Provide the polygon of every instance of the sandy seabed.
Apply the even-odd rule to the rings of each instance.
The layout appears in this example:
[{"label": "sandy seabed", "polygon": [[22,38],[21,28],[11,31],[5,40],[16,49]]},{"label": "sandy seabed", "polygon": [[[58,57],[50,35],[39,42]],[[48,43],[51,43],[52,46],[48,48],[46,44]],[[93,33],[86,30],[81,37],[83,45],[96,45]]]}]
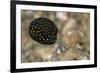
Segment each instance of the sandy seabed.
[{"label": "sandy seabed", "polygon": [[[85,13],[69,12],[60,12],[42,11],[26,10],[21,10],[21,62],[23,63],[36,62],[40,62],[55,61],[59,61],[76,60],[89,60],[90,58],[90,15],[89,13]],[[40,18],[38,17],[45,17],[53,21],[57,27],[58,28],[57,39],[55,43],[51,45],[44,45],[37,42],[30,37],[29,32],[29,26],[32,21],[36,18]]]}]

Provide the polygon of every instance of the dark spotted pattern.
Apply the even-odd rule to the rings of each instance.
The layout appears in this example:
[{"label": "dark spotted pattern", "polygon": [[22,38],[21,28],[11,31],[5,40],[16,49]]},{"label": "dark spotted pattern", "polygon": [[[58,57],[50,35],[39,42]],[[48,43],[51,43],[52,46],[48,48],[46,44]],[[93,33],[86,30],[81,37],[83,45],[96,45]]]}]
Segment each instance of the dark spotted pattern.
[{"label": "dark spotted pattern", "polygon": [[41,17],[39,18],[37,18],[33,20],[29,26],[29,33],[32,38],[33,39],[39,43],[44,44],[49,44],[47,45],[54,44],[56,42],[57,36],[57,28],[54,23],[54,22],[47,18]]}]

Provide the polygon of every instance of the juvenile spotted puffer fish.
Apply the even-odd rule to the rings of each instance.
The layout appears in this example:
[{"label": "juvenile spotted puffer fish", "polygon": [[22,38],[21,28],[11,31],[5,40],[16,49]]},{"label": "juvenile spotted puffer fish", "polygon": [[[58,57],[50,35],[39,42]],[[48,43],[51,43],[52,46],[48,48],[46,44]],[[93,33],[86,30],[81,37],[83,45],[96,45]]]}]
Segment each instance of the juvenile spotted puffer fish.
[{"label": "juvenile spotted puffer fish", "polygon": [[57,36],[57,28],[53,21],[52,21],[49,19],[44,17],[40,17],[35,19],[30,23],[29,28],[29,33],[32,39],[38,42],[38,43],[50,45],[50,44],[54,44],[56,42]]}]

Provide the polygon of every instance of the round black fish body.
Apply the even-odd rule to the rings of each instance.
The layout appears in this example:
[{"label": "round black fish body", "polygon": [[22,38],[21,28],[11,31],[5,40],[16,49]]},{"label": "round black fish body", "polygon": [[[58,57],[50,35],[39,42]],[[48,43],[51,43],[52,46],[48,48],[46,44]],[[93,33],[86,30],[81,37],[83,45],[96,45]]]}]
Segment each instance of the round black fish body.
[{"label": "round black fish body", "polygon": [[49,44],[47,45],[54,44],[56,42],[57,36],[57,28],[53,21],[52,21],[49,19],[44,17],[40,17],[35,19],[30,23],[29,28],[29,33],[32,39],[33,39],[39,43],[44,44]]}]

